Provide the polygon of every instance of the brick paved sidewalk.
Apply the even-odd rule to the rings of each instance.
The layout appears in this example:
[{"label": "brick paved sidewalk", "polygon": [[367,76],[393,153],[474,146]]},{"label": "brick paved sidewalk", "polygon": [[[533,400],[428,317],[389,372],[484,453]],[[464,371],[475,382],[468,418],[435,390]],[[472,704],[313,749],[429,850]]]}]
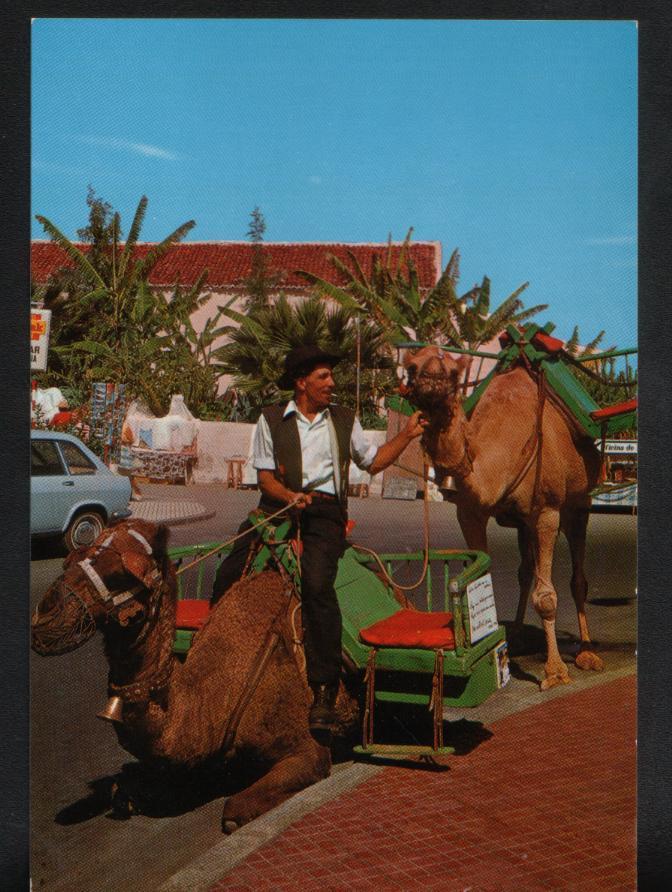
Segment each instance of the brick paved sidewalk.
[{"label": "brick paved sidewalk", "polygon": [[386,767],[351,791],[319,807],[253,853],[212,887],[212,892],[258,892],[280,890],[440,890],[446,892],[532,892],[551,890],[603,892],[635,889],[635,787],[636,681],[631,675],[558,698],[507,717],[491,725],[492,736],[466,754],[449,757],[450,771],[432,772],[402,767]]}]

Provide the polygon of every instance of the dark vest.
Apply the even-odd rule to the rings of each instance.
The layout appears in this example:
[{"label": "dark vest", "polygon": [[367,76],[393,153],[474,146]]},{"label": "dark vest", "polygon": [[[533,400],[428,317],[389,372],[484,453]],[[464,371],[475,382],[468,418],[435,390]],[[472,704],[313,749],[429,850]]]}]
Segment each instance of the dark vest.
[{"label": "dark vest", "polygon": [[[283,484],[293,491],[300,492],[302,488],[302,459],[299,433],[295,413],[282,417],[287,404],[280,404],[266,407],[261,411],[268,424],[272,438],[276,468],[276,474]],[[339,406],[330,406],[329,411],[334,427],[338,449],[337,461],[340,480],[340,490],[337,494],[344,510],[347,506],[348,479],[350,460],[350,440],[355,416],[352,410]]]}]

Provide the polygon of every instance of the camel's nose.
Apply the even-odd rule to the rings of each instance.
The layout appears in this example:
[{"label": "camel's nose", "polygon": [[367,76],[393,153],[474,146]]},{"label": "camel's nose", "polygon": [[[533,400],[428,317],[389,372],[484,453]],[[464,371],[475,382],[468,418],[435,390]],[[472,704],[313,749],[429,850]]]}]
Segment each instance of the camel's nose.
[{"label": "camel's nose", "polygon": [[423,366],[420,372],[420,376],[433,377],[445,377],[445,370],[441,361],[438,356],[431,356]]}]

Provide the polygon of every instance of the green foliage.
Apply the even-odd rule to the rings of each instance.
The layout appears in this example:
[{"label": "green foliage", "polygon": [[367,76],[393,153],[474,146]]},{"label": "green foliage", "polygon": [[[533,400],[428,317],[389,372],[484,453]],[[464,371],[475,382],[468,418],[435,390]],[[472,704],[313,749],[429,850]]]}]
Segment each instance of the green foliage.
[{"label": "green foliage", "polygon": [[[624,365],[619,367],[619,361],[615,356],[583,362],[581,366],[569,365],[571,372],[599,406],[604,407],[630,399],[637,393],[638,379],[638,369],[632,368],[628,362],[620,358]],[[565,345],[566,350],[572,357],[585,357],[596,352],[603,339],[605,332],[601,331],[586,346],[580,347],[579,327],[575,326],[572,335]],[[636,427],[632,430],[624,432],[624,436],[636,436]],[[616,345],[599,351],[605,353],[616,350]]]},{"label": "green foliage", "polygon": [[[90,420],[91,406],[90,402],[81,404],[69,422],[59,424],[57,429],[47,422],[42,411],[39,406],[35,407],[31,424],[33,428],[41,430],[54,431],[71,434],[77,437],[86,444],[91,451],[104,461],[106,457],[105,452],[106,443],[104,437],[94,435],[90,426]],[[64,391],[64,396],[72,406],[69,398]]]},{"label": "green foliage", "polygon": [[282,373],[286,354],[294,347],[304,344],[316,344],[326,351],[342,356],[343,360],[336,368],[336,402],[353,408],[357,408],[357,330],[359,326],[360,358],[360,418],[365,426],[385,424],[380,420],[382,403],[386,395],[391,393],[396,383],[390,359],[382,355],[385,340],[379,328],[370,322],[356,320],[348,310],[341,306],[331,307],[317,295],[292,303],[282,294],[275,304],[252,311],[246,315],[237,312],[229,305],[219,308],[221,313],[241,325],[229,329],[230,342],[214,351],[222,372],[233,375],[236,396],[230,395],[227,400],[235,405],[239,420],[256,421],[263,406],[291,396],[291,392],[278,390],[277,380]]},{"label": "green foliage", "polygon": [[243,281],[249,296],[246,303],[246,311],[254,311],[268,306],[271,293],[279,284],[279,275],[271,272],[266,254],[263,247],[263,239],[266,228],[264,216],[259,208],[255,207],[251,214],[250,222],[247,234],[248,238],[252,244],[252,251],[250,275]]},{"label": "green foliage", "polygon": [[48,284],[35,292],[52,311],[49,381],[77,392],[80,404],[88,398],[93,381],[125,382],[130,398],[141,397],[156,415],[166,414],[172,393],[183,393],[187,405],[197,415],[216,403],[218,369],[211,361],[211,346],[218,333],[219,314],[208,320],[202,333],[197,335],[188,317],[210,297],[201,293],[208,273],[205,269],[194,286],[184,290],[178,282],[169,298],[154,292],[147,282],[152,269],[196,224],[188,220],[141,257],[136,247],[147,207],[147,197],[140,198],[126,241],[122,243],[121,216],[88,190],[89,224],[77,233],[90,247],[85,255],[52,222],[37,214],[47,234],[63,249],[75,266],[59,270]]},{"label": "green foliage", "polygon": [[315,286],[319,293],[334,300],[351,312],[373,320],[380,328],[388,347],[399,341],[413,340],[471,349],[475,349],[492,339],[509,323],[522,321],[548,307],[541,304],[525,311],[520,295],[528,283],[522,285],[490,314],[490,281],[486,276],[480,284],[459,298],[456,291],[459,278],[459,251],[455,250],[437,283],[426,295],[421,292],[417,270],[410,254],[411,228],[401,247],[396,264],[393,260],[392,241],[388,239],[388,249],[385,259],[375,256],[370,279],[365,275],[353,253],[349,252],[350,267],[334,256],[330,258],[335,268],[348,278],[347,286],[340,288],[307,271],[300,271],[300,275]]}]

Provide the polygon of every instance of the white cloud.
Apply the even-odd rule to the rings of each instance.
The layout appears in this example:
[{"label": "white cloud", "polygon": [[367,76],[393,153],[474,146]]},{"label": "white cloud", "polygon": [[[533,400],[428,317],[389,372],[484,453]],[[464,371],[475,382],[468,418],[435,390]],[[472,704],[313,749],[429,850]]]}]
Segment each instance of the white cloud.
[{"label": "white cloud", "polygon": [[612,236],[614,237],[591,238],[584,241],[588,245],[608,245],[622,246],[635,244],[635,238],[632,236]]},{"label": "white cloud", "polygon": [[149,157],[159,158],[165,160],[179,160],[180,156],[166,149],[148,144],[134,142],[112,137],[83,136],[81,140],[90,145],[126,150]]}]

